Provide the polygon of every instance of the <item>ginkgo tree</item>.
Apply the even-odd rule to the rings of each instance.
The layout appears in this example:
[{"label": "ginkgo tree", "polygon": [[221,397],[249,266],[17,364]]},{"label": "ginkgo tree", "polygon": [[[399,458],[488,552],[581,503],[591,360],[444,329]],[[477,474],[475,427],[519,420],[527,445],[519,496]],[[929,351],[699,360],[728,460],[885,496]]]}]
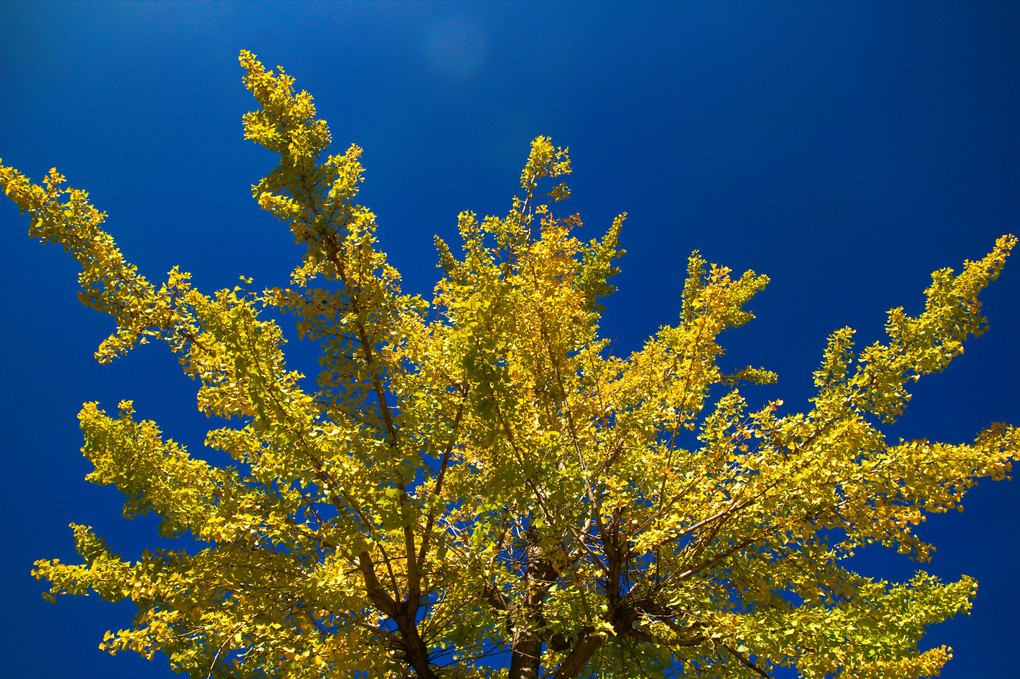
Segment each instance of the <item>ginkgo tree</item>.
[{"label": "ginkgo tree", "polygon": [[[971,443],[946,444],[917,440],[888,444],[882,429],[902,414],[912,381],[943,369],[984,326],[977,295],[998,274],[1017,239],[1004,235],[985,258],[934,272],[923,314],[889,311],[886,341],[857,350],[849,327],[831,334],[814,377],[817,393],[804,413],[789,413],[781,400],[755,402],[740,386],[773,382],[774,374],[753,367],[727,374],[718,366],[720,333],[752,320],[746,303],[768,283],[765,275],[734,273],[692,254],[678,324],[663,327],[629,357],[615,357],[599,331],[602,297],[611,291],[623,214],[599,240],[578,240],[579,217],[555,213],[552,205],[568,197],[569,154],[542,136],[532,142],[517,194],[504,217],[459,214],[460,250],[436,238],[441,275],[430,300],[401,292],[399,276],[376,245],[376,216],[356,200],[362,176],[359,147],[325,156],[332,137],[307,91],[295,92],[293,78],[241,52],[246,84],[260,106],[243,117],[245,136],[279,155],[280,164],[252,189],[259,206],[287,225],[306,252],[286,285],[253,292],[250,283],[207,295],[176,267],[157,285],[124,259],[84,191],[69,188],[54,168],[38,186],[15,169],[0,165],[5,194],[31,217],[30,235],[60,245],[81,263],[81,300],[117,323],[95,356],[106,363],[141,343],[163,339],[198,386],[197,409],[212,418],[204,458],[195,457],[122,401],[113,414],[86,402],[79,415],[92,483],[114,485],[125,495],[125,516],[158,515],[161,534],[180,544],[124,560],[87,526],[72,526],[81,563],[38,560],[34,574],[50,583],[49,596],[95,592],[112,602],[130,598],[139,611],[127,628],[106,634],[102,649],[165,655],[174,669],[196,677],[497,677],[770,676],[776,667],[794,667],[801,677],[907,678],[937,674],[952,650],[917,648],[925,628],[969,609],[977,584],[969,577],[947,584],[921,570],[907,583],[892,583],[856,574],[849,559],[859,547],[879,542],[923,564],[933,549],[912,532],[928,513],[959,509],[961,498],[979,477],[1004,478],[1020,448],[1020,435],[1010,426],[994,423]],[[313,380],[287,367],[279,318],[294,318],[297,340],[319,345],[321,372]]]}]

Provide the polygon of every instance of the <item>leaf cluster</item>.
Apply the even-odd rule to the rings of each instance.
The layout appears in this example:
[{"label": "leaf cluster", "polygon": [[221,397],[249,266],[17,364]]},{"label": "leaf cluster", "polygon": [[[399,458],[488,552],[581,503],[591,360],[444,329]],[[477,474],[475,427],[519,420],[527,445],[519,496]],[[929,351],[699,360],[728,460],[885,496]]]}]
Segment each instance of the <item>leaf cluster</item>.
[{"label": "leaf cluster", "polygon": [[[533,141],[516,196],[504,216],[459,215],[460,251],[436,238],[441,276],[428,300],[402,293],[399,276],[378,248],[376,215],[356,202],[362,177],[361,148],[325,156],[331,136],[307,92],[295,92],[293,78],[242,51],[245,84],[260,106],[244,116],[245,137],[277,154],[279,165],[252,187],[253,198],[306,248],[287,285],[250,293],[249,285],[203,294],[176,267],[157,288],[125,261],[88,198],[52,169],[41,186],[0,164],[0,185],[31,221],[30,236],[59,244],[81,263],[82,302],[112,317],[117,329],[95,354],[105,363],[141,342],[163,339],[198,386],[197,408],[221,425],[207,433],[208,460],[194,457],[123,401],[115,418],[89,402],[79,414],[92,483],[114,485],[125,495],[125,516],[158,515],[163,536],[188,538],[180,546],[122,559],[86,526],[73,527],[81,564],[37,561],[35,575],[50,582],[49,596],[94,592],[111,601],[130,599],[139,609],[131,627],[106,634],[103,649],[166,654],[174,669],[198,677],[389,677],[768,676],[775,666],[795,666],[802,677],[917,677],[935,674],[951,656],[951,649],[918,650],[924,628],[970,608],[976,585],[970,578],[947,584],[921,571],[905,584],[855,574],[846,561],[860,546],[879,542],[923,563],[934,550],[912,531],[928,513],[959,509],[962,496],[981,477],[1004,478],[1017,457],[1020,433],[995,423],[969,443],[887,442],[881,428],[903,413],[912,381],[943,369],[985,325],[976,296],[998,274],[1017,239],[1004,235],[986,257],[934,273],[922,315],[889,312],[886,341],[855,351],[849,327],[832,333],[815,376],[816,395],[805,413],[787,413],[779,400],[753,406],[740,388],[776,380],[763,368],[723,371],[721,334],[754,318],[747,305],[769,280],[751,271],[740,275],[691,254],[680,316],[629,356],[615,357],[598,327],[620,249],[621,214],[599,240],[579,241],[580,216],[558,214],[570,169],[569,152],[541,136]],[[319,373],[312,380],[287,367],[278,312],[294,317],[297,339],[320,347]]]}]

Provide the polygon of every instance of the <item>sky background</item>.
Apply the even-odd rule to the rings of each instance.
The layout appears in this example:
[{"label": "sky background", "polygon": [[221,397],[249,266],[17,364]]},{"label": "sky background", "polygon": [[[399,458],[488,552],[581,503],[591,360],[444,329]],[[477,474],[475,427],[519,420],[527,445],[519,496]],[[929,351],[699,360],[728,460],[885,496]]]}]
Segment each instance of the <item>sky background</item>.
[{"label": "sky background", "polygon": [[[234,285],[242,273],[258,288],[281,284],[301,254],[286,229],[256,206],[249,188],[274,166],[274,156],[242,138],[241,115],[256,105],[241,83],[238,51],[250,49],[270,68],[280,63],[313,96],[340,153],[353,141],[364,148],[365,182],[360,201],[378,214],[380,244],[404,276],[404,289],[429,294],[437,276],[433,234],[455,243],[457,213],[506,214],[532,137],[546,135],[572,151],[571,198],[564,209],[581,213],[584,239],[601,236],[618,212],[628,211],[617,294],[607,299],[603,328],[622,355],[677,318],[687,255],[698,248],[709,261],[768,274],[773,283],[750,304],[758,319],[723,339],[727,366],[761,365],[779,373],[779,384],[745,391],[752,404],[783,397],[788,411],[803,411],[828,333],[850,324],[862,345],[881,338],[885,310],[898,305],[918,314],[931,271],[986,254],[997,236],[1020,229],[1020,2],[733,2],[426,4],[395,3],[0,1],[0,157],[38,181],[52,165],[91,195],[126,257],[153,281],[178,264],[205,293]],[[164,661],[148,662],[131,653],[112,658],[96,649],[105,630],[128,626],[132,608],[75,596],[47,604],[29,573],[35,558],[76,559],[68,522],[91,525],[128,559],[158,543],[151,519],[123,521],[119,493],[87,484],[76,415],[83,401],[96,400],[111,413],[120,399],[134,398],[138,413],[199,454],[207,422],[194,410],[194,388],[164,344],[145,346],[109,366],[99,366],[91,356],[113,324],[76,301],[76,264],[58,249],[27,238],[28,221],[8,201],[0,201],[0,377],[5,395],[0,422],[0,578],[5,615],[0,618],[0,651],[6,676],[163,679],[173,676]],[[1020,484],[987,482],[970,492],[964,513],[931,517],[918,531],[939,548],[927,569],[948,580],[969,573],[981,582],[973,613],[932,629],[923,647],[949,644],[957,650],[944,679],[1015,675],[1020,582],[1016,575]],[[960,442],[997,420],[1020,424],[1020,261],[1012,261],[983,297],[990,326],[946,372],[918,383],[910,408],[888,436]],[[908,580],[916,564],[877,548],[856,559],[859,571],[896,580]]]}]

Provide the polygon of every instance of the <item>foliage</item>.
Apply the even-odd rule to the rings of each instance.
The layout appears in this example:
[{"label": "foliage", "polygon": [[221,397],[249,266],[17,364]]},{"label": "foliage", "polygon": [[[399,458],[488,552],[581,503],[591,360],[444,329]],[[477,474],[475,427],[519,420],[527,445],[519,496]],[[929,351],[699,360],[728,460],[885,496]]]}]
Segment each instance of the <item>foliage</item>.
[{"label": "foliage", "polygon": [[[307,248],[287,287],[202,293],[176,268],[157,286],[124,260],[83,191],[68,189],[55,169],[37,186],[14,169],[0,166],[4,191],[31,219],[31,236],[61,245],[81,263],[82,302],[113,317],[118,329],[95,354],[102,363],[157,337],[178,354],[185,373],[198,382],[198,409],[218,422],[205,439],[215,464],[194,457],[122,401],[115,416],[88,402],[79,414],[93,483],[114,485],[126,496],[125,515],[157,514],[164,536],[181,536],[181,546],[122,560],[89,527],[73,526],[81,565],[39,560],[34,575],[51,583],[50,595],[94,592],[111,601],[129,598],[139,607],[134,624],[103,639],[107,651],[163,652],[175,669],[197,677],[383,677],[767,676],[774,666],[795,666],[802,677],[916,677],[937,673],[952,651],[917,649],[924,628],[968,609],[977,584],[969,578],[948,585],[923,572],[899,585],[853,573],[846,561],[860,546],[878,542],[924,563],[933,549],[911,531],[927,513],[953,510],[978,477],[1004,478],[1018,454],[1017,430],[994,424],[969,444],[951,445],[918,440],[888,444],[879,427],[902,414],[910,381],[943,369],[984,326],[976,296],[998,273],[1017,239],[1004,235],[985,258],[934,273],[923,314],[888,313],[887,340],[855,352],[849,327],[831,335],[815,378],[818,391],[806,413],[783,414],[781,400],[752,407],[737,384],[771,382],[775,375],[757,368],[724,375],[718,366],[720,332],[751,320],[746,304],[768,281],[752,272],[737,276],[692,254],[679,324],[662,328],[630,357],[614,357],[599,334],[600,298],[610,292],[623,214],[600,240],[577,240],[578,216],[557,217],[550,206],[570,193],[564,184],[539,190],[570,171],[568,153],[541,136],[533,142],[512,207],[503,218],[460,213],[461,253],[436,239],[442,272],[431,302],[401,292],[398,275],[377,248],[375,216],[356,202],[362,171],[358,146],[321,160],[331,136],[307,92],[295,93],[290,75],[265,70],[252,53],[240,53],[246,83],[261,108],[244,116],[245,136],[279,155],[280,164],[253,188],[253,197]],[[294,316],[299,338],[321,346],[321,372],[314,383],[287,368],[277,311]]]}]

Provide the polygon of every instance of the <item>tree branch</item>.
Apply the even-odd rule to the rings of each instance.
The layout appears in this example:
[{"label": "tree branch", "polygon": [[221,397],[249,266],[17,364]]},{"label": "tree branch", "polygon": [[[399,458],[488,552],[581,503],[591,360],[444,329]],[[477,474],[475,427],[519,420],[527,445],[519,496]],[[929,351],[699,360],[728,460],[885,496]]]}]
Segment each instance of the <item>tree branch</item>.
[{"label": "tree branch", "polygon": [[764,671],[749,659],[735,649],[729,644],[724,642],[722,645],[725,649],[735,656],[741,663],[765,679],[771,679],[769,674]]}]

